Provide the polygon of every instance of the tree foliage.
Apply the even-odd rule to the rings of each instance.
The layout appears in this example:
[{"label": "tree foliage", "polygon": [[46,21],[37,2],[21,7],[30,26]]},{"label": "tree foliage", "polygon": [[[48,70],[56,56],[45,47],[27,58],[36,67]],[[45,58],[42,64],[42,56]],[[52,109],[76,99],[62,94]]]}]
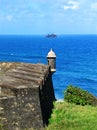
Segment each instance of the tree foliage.
[{"label": "tree foliage", "polygon": [[77,104],[78,105],[84,105],[82,106],[86,105],[90,105],[97,106],[97,98],[88,92],[78,87],[76,87],[71,85],[70,84],[64,92],[64,100],[68,101],[68,102]]}]

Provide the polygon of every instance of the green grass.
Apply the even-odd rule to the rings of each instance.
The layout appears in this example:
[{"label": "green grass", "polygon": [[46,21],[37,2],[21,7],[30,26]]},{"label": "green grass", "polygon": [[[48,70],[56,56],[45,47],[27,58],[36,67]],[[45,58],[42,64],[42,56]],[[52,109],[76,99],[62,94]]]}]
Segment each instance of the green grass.
[{"label": "green grass", "polygon": [[45,129],[48,130],[97,130],[97,107],[95,107],[88,105],[84,106],[78,105],[76,105],[72,103],[68,103],[64,101],[65,102],[58,103],[60,102],[55,102],[54,105],[53,113],[52,114],[49,122],[50,122],[47,128]]}]

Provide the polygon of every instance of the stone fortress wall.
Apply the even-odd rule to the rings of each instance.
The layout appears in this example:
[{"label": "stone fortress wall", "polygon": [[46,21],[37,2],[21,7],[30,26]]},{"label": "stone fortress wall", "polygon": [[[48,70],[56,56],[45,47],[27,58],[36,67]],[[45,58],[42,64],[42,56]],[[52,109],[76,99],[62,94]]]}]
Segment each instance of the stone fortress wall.
[{"label": "stone fortress wall", "polygon": [[22,130],[28,128],[34,128],[38,130],[42,128],[46,125],[48,124],[48,120],[51,114],[53,106],[53,101],[55,101],[55,97],[53,87],[52,79],[52,75],[50,67],[48,65],[38,64],[17,63],[15,63],[1,62],[0,65],[0,116],[3,126],[4,130]]}]

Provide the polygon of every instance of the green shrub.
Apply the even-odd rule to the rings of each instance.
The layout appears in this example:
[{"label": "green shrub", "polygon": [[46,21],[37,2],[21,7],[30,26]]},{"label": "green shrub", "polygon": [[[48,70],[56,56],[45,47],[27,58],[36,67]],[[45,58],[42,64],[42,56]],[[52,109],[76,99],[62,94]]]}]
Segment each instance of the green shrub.
[{"label": "green shrub", "polygon": [[97,98],[93,96],[93,95],[86,91],[81,89],[81,88],[70,85],[69,85],[65,91],[64,94],[64,100],[68,101],[68,102],[77,104],[78,105],[84,105],[82,106],[86,105],[90,105],[97,106]]}]

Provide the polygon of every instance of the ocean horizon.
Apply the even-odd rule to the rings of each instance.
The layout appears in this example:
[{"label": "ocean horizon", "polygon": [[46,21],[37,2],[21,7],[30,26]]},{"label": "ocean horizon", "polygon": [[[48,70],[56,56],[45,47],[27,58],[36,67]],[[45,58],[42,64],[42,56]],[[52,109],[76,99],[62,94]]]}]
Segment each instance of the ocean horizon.
[{"label": "ocean horizon", "polygon": [[97,35],[59,35],[55,38],[48,38],[44,35],[0,35],[0,62],[19,62],[36,63],[40,63],[47,64],[47,60],[46,58],[47,54],[50,50],[52,48],[54,52],[55,52],[57,57],[56,60],[56,71],[53,76],[53,84],[56,98],[59,99],[63,99],[64,95],[64,91],[68,85],[73,84],[71,85],[77,86],[83,89],[88,91],[97,97]]}]

